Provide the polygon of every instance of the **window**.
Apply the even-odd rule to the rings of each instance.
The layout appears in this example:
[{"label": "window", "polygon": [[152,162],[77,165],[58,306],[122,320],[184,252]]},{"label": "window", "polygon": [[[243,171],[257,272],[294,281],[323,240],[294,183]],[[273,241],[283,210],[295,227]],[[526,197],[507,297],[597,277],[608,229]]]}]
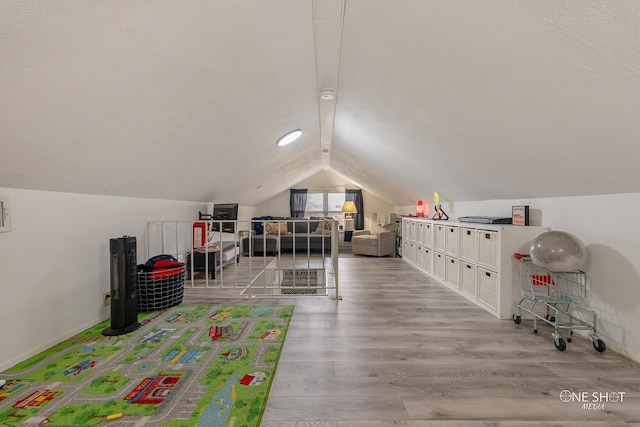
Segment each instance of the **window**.
[{"label": "window", "polygon": [[305,216],[328,216],[338,214],[342,214],[342,209],[345,199],[345,193],[329,192],[309,192],[307,195],[307,202]]},{"label": "window", "polygon": [[345,201],[345,193],[327,193],[327,213],[330,214],[342,213],[342,208]]},{"label": "window", "polygon": [[307,193],[307,202],[305,210],[305,216],[316,215],[314,216],[323,215],[324,209],[324,197],[323,193]]}]

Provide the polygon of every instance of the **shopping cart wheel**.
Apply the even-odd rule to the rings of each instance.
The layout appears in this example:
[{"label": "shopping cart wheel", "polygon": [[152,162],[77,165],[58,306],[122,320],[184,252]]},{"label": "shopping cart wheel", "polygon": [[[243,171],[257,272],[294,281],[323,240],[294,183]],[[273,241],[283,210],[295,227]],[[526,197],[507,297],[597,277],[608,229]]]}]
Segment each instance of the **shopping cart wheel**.
[{"label": "shopping cart wheel", "polygon": [[557,341],[555,339],[554,342],[555,346],[558,351],[563,351],[567,348],[565,340],[561,338],[558,338]]},{"label": "shopping cart wheel", "polygon": [[521,322],[521,316],[516,314],[513,315],[513,320],[515,324],[520,324]]},{"label": "shopping cart wheel", "polygon": [[605,351],[606,350],[606,346],[605,342],[600,339],[598,339],[592,343],[594,344],[593,345],[596,350],[601,353]]}]

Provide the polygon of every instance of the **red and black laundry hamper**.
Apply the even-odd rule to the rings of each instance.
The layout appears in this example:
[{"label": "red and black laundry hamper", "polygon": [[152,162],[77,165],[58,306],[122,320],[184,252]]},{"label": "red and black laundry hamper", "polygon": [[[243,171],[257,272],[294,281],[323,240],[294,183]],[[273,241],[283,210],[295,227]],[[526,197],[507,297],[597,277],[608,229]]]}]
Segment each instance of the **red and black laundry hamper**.
[{"label": "red and black laundry hamper", "polygon": [[172,256],[168,255],[158,255],[151,258],[144,264],[138,265],[137,278],[137,312],[146,312],[164,310],[182,303],[184,292],[185,265]]}]

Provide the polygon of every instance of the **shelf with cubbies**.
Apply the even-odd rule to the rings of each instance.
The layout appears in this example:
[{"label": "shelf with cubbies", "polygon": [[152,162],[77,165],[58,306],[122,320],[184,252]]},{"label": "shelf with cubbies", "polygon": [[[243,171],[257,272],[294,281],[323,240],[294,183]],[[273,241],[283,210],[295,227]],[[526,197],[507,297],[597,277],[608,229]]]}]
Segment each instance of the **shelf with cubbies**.
[{"label": "shelf with cubbies", "polygon": [[549,230],[545,227],[464,223],[405,217],[402,221],[403,249],[403,260],[418,267],[424,272],[479,306],[501,319],[511,319],[521,294],[521,286],[517,261],[513,257],[514,253],[528,252],[531,241],[540,234]]}]

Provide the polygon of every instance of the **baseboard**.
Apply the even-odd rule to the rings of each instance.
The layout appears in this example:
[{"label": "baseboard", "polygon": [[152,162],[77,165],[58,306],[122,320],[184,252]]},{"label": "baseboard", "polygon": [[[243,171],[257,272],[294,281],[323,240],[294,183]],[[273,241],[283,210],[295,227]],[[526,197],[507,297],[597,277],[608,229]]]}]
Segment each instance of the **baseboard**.
[{"label": "baseboard", "polygon": [[7,370],[20,363],[54,346],[103,321],[108,319],[109,315],[106,318],[93,320],[85,323],[62,335],[49,341],[47,341],[32,349],[7,360],[0,362],[0,372]]}]

